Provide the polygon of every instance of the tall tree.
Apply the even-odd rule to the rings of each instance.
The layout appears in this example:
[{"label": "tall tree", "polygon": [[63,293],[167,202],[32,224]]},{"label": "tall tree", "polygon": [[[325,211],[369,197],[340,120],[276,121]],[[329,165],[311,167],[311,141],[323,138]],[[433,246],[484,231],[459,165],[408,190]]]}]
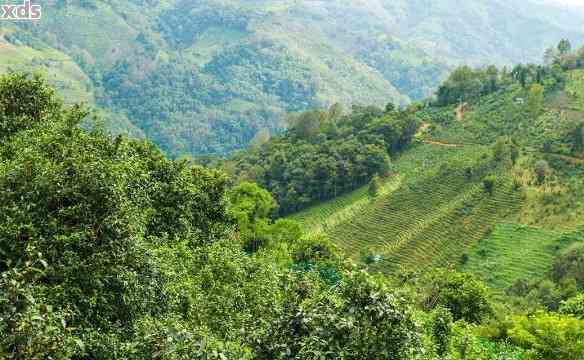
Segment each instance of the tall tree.
[{"label": "tall tree", "polygon": [[572,49],[572,46],[570,41],[566,39],[562,39],[559,43],[557,47],[558,50],[560,55],[565,55],[569,53]]}]

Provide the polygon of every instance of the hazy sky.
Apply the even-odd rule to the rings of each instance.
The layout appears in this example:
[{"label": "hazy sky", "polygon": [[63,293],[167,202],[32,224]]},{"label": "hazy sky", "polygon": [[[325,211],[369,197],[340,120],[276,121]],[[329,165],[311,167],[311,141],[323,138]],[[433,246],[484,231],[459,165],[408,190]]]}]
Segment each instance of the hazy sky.
[{"label": "hazy sky", "polygon": [[579,6],[584,7],[584,0],[547,0],[549,3],[553,3],[565,5],[575,6]]}]

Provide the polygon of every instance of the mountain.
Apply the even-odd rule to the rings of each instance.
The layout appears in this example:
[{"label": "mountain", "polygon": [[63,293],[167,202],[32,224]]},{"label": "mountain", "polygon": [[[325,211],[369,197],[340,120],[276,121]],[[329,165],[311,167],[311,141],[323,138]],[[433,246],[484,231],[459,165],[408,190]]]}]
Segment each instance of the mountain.
[{"label": "mountain", "polygon": [[[462,63],[473,65],[492,63],[500,65],[538,59],[546,48],[564,37],[580,43],[584,38],[584,30],[580,25],[583,15],[540,1],[477,0],[471,1],[437,0],[377,0],[305,1],[250,0],[245,2],[229,0],[182,0],[80,1],[55,0],[43,2],[43,19],[37,22],[2,23],[0,30],[0,70],[44,68],[52,79],[58,73],[57,86],[72,99],[85,99],[105,113],[106,125],[113,130],[151,139],[172,156],[188,154],[225,154],[246,146],[257,134],[276,133],[283,127],[286,114],[333,104],[404,104],[429,96],[452,68]],[[27,56],[12,57],[14,51]]]}]

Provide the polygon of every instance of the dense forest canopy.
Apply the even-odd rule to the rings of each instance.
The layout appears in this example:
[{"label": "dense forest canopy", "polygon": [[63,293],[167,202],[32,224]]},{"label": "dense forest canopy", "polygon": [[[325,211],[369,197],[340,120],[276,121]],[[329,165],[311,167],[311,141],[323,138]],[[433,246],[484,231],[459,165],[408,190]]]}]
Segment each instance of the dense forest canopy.
[{"label": "dense forest canopy", "polygon": [[366,183],[375,175],[391,176],[391,155],[396,155],[409,144],[419,125],[415,109],[397,110],[390,104],[385,111],[374,107],[355,107],[350,115],[343,115],[338,104],[327,111],[310,111],[290,118],[290,125],[285,135],[273,140],[234,159],[237,177],[254,181],[270,191],[280,205],[279,213],[284,214],[296,211],[314,203],[335,197]]},{"label": "dense forest canopy", "polygon": [[64,92],[70,104],[84,100],[99,109],[109,130],[138,137],[149,137],[169,156],[212,154],[224,155],[246,147],[257,134],[280,132],[285,126],[286,114],[341,103],[346,107],[375,105],[383,107],[387,102],[403,105],[430,96],[454,67],[463,64],[474,66],[487,64],[506,65],[539,59],[545,48],[563,38],[581,42],[584,37],[578,17],[572,12],[533,0],[414,1],[408,0],[290,1],[256,0],[251,1],[217,0],[124,1],[87,0],[83,1],[51,1],[44,4],[42,21],[36,22],[3,22],[0,31],[0,70],[44,70],[54,85]]}]

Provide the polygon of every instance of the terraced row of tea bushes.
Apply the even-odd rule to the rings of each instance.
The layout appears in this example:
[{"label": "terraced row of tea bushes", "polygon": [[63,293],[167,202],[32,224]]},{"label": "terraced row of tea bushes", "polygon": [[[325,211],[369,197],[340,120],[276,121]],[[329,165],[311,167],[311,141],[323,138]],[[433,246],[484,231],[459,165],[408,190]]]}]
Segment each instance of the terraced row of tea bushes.
[{"label": "terraced row of tea bushes", "polygon": [[[433,145],[422,145],[417,149],[416,157],[407,159],[403,158],[399,162],[404,171],[400,172],[404,179],[399,189],[378,199],[360,213],[329,230],[331,236],[337,244],[351,256],[358,257],[365,251],[378,254],[385,253],[393,253],[411,240],[417,238],[433,224],[468,201],[472,202],[471,195],[475,193],[484,194],[481,180],[493,167],[493,163],[486,157],[482,148],[449,148]],[[442,153],[442,157],[431,159],[425,158],[426,150]]]},{"label": "terraced row of tea bushes", "polygon": [[473,246],[489,235],[495,225],[507,219],[511,218],[520,210],[522,202],[521,193],[513,190],[510,181],[503,179],[496,184],[494,192],[489,194],[478,184],[461,191],[459,196],[435,210],[435,215],[412,237],[399,246],[391,249],[385,255],[380,265],[385,270],[394,270],[403,267],[413,270],[428,267],[458,265],[465,261],[465,254]]},{"label": "terraced row of tea bushes", "polygon": [[519,280],[533,280],[542,278],[551,268],[558,249],[561,245],[560,240],[561,234],[540,228],[514,224],[498,224],[490,236],[474,246],[469,254],[468,263],[463,266],[463,270],[474,273],[494,289],[503,290]]},{"label": "terraced row of tea bushes", "polygon": [[[414,145],[393,162],[393,175],[383,180],[382,188],[380,192],[381,197],[386,196],[395,190],[397,185],[401,186],[405,183],[414,183],[424,176],[429,176],[439,170],[441,164],[460,159],[461,149],[438,146],[430,144],[419,143]],[[352,192],[321,203],[289,216],[288,218],[299,222],[309,231],[322,226],[342,213],[349,213],[356,217],[367,206],[371,206],[372,200],[368,198],[367,185]],[[475,148],[468,152],[475,155],[470,158],[477,158],[486,154],[484,149]]]}]

